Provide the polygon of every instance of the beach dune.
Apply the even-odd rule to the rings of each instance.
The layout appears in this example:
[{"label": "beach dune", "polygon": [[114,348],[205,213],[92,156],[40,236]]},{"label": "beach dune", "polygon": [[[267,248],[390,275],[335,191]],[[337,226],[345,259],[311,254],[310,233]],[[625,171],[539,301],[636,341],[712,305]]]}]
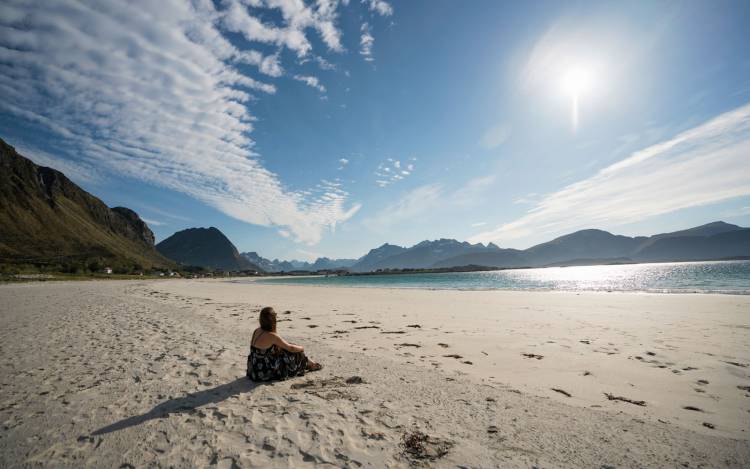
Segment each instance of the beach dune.
[{"label": "beach dune", "polygon": [[[0,285],[0,422],[0,463],[3,467],[50,466],[164,467],[194,466],[243,467],[324,464],[342,467],[406,466],[423,463],[443,467],[748,467],[750,459],[750,297],[742,295],[401,290],[272,285],[210,280],[166,280],[39,283]],[[281,335],[305,346],[307,354],[325,364],[324,370],[289,381],[258,385],[244,378],[246,357],[260,307],[275,306]]]}]

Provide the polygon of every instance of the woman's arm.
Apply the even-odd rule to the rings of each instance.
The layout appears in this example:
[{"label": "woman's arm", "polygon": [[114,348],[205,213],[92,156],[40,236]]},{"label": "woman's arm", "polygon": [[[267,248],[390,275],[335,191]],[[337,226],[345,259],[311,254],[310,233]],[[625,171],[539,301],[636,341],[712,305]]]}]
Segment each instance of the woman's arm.
[{"label": "woman's arm", "polygon": [[274,344],[281,348],[293,353],[304,352],[304,347],[297,345],[288,343],[281,337],[277,334],[273,332],[272,336],[274,340]]}]

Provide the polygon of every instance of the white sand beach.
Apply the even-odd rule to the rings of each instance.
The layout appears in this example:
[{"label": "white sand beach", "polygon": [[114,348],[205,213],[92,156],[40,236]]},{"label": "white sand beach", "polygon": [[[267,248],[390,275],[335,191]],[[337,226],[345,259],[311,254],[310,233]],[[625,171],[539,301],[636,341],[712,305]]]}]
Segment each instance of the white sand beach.
[{"label": "white sand beach", "polygon": [[[448,467],[748,467],[750,456],[750,295],[449,291],[268,285],[209,280],[14,283],[0,286],[0,467],[66,466],[71,467],[293,467],[310,464],[343,467],[401,467],[415,464]],[[322,371],[283,382],[257,385],[244,378],[250,333],[256,327],[259,308],[274,305],[279,315],[279,334],[306,347],[307,354],[326,365]]]}]

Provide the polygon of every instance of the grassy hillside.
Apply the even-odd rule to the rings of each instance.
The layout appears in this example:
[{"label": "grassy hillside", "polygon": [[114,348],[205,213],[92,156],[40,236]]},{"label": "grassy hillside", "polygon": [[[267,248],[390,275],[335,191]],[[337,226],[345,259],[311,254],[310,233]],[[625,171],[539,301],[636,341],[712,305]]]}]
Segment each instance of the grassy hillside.
[{"label": "grassy hillside", "polygon": [[123,272],[134,270],[171,267],[175,264],[157,252],[153,247],[154,235],[143,221],[131,210],[121,207],[111,209],[99,199],[80,188],[59,171],[37,165],[17,153],[15,149],[0,139],[0,263],[8,265],[24,265],[52,269],[79,269],[102,268],[105,264]]}]

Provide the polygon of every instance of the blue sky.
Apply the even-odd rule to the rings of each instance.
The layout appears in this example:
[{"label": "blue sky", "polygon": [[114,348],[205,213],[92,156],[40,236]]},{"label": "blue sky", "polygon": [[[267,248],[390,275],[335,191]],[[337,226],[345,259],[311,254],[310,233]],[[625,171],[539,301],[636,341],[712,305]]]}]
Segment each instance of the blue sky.
[{"label": "blue sky", "polygon": [[750,226],[750,7],[747,2],[657,2],[337,1],[251,0],[135,2],[12,1],[0,4],[0,136],[39,163],[58,168],[108,204],[129,206],[147,220],[159,240],[192,226],[217,226],[243,251],[255,251],[272,258],[358,257],[384,242],[407,245],[440,236],[524,248],[577,229],[593,227],[629,235],[670,231],[720,219]]}]

